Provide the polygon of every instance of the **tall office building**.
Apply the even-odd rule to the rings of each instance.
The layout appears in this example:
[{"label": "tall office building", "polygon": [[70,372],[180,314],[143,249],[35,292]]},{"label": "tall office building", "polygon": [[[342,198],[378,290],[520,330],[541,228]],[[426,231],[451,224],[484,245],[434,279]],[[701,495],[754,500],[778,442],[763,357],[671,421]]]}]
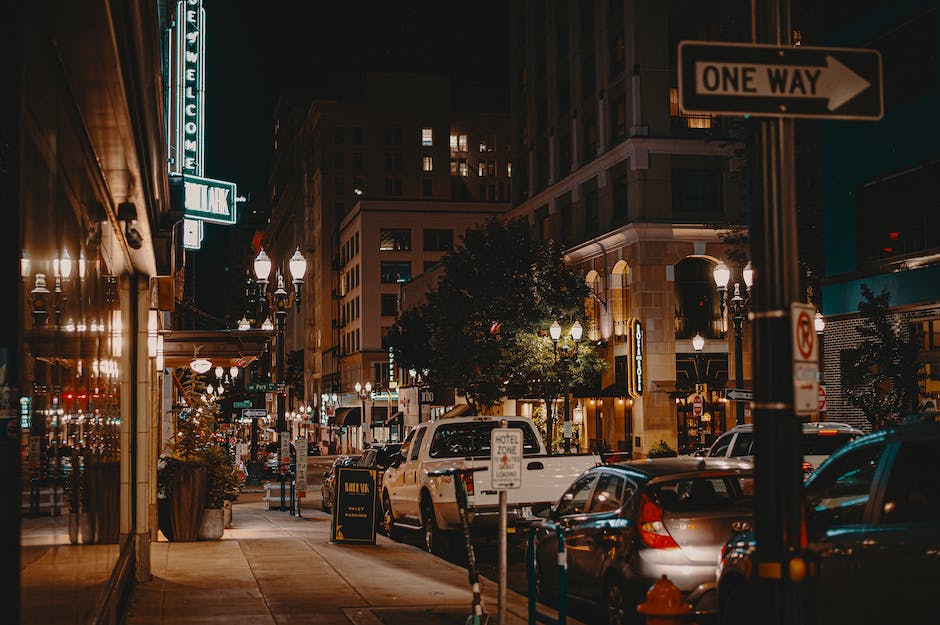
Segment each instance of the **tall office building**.
[{"label": "tall office building", "polygon": [[[582,448],[610,447],[644,453],[661,440],[684,451],[703,445],[726,427],[728,407],[720,398],[728,378],[728,352],[733,343],[719,315],[719,297],[711,272],[719,259],[730,264],[739,281],[741,267],[732,262],[722,233],[747,222],[744,178],[746,167],[740,122],[715,116],[686,114],[678,107],[677,50],[680,40],[745,41],[748,3],[738,0],[644,2],[619,0],[576,2],[515,0],[511,3],[510,50],[514,204],[509,216],[527,216],[536,236],[562,241],[569,265],[583,272],[594,296],[586,303],[591,321],[586,337],[600,344],[611,366],[594,389],[579,394],[573,421]],[[698,332],[706,341],[701,354],[695,354],[689,340]],[[688,400],[697,388],[705,399],[701,410]]]},{"label": "tall office building", "polygon": [[330,100],[283,101],[276,114],[276,155],[270,179],[272,218],[265,235],[276,263],[284,264],[296,247],[305,253],[308,265],[299,319],[288,322],[288,349],[304,348],[306,400],[319,405],[323,422],[338,406],[360,406],[352,388],[356,382],[388,385],[389,355],[383,338],[396,317],[400,285],[421,273],[460,240],[464,231],[493,215],[502,215],[509,209],[511,168],[508,113],[501,109],[499,94],[488,94],[495,105],[479,106],[480,99],[455,89],[448,77],[431,75],[399,75],[368,73],[365,83]]}]

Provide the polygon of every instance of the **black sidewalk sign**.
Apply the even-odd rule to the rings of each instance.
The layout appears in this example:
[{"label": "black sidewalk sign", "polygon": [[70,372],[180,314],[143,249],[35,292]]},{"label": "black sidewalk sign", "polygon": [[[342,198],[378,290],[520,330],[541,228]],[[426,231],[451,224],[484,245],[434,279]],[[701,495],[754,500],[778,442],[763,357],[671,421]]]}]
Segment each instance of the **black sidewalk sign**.
[{"label": "black sidewalk sign", "polygon": [[331,541],[338,543],[376,543],[376,535],[375,511],[376,507],[376,470],[356,467],[338,467],[337,471],[334,495],[334,502],[331,523]]},{"label": "black sidewalk sign", "polygon": [[682,41],[679,45],[679,106],[683,113],[797,117],[825,119],[876,120],[883,116],[883,90],[881,57],[878,50],[797,46],[784,46],[698,41]]}]

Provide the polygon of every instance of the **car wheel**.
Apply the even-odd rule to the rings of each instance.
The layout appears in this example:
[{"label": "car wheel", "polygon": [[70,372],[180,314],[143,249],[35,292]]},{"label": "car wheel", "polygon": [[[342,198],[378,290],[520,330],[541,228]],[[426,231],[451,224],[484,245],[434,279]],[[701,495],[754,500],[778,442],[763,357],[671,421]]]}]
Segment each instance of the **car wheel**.
[{"label": "car wheel", "polygon": [[637,620],[632,617],[633,606],[627,601],[627,595],[622,584],[618,579],[610,578],[604,583],[604,596],[602,622],[608,625],[627,625]]},{"label": "car wheel", "polygon": [[382,528],[385,534],[394,541],[401,541],[401,532],[396,526],[392,509],[389,497],[387,493],[383,493],[382,502]]},{"label": "car wheel", "polygon": [[443,532],[438,528],[432,506],[430,502],[426,502],[422,509],[423,533],[425,550],[435,555],[444,556],[447,552],[446,539]]}]

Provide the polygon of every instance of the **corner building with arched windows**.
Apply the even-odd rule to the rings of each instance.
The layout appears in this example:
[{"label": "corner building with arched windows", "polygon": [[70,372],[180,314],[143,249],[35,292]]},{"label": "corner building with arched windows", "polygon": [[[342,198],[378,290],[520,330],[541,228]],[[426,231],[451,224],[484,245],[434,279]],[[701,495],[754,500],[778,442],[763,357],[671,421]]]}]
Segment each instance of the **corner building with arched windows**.
[{"label": "corner building with arched windows", "polygon": [[[739,277],[746,246],[736,246],[725,236],[747,222],[745,129],[741,120],[683,113],[678,106],[677,46],[683,40],[744,41],[747,33],[746,1],[671,1],[652,3],[624,0],[573,3],[513,0],[510,11],[510,84],[513,121],[513,206],[507,217],[527,217],[535,236],[563,242],[568,264],[583,273],[593,293],[586,303],[590,323],[584,337],[597,343],[609,366],[599,381],[574,393],[572,421],[579,449],[627,450],[640,458],[661,441],[683,454],[705,445],[734,422],[734,407],[721,401],[729,380],[735,380],[732,332],[721,316],[712,269],[723,259]],[[704,409],[692,409],[690,397],[696,390],[704,396]],[[749,337],[744,329],[744,371],[750,370]],[[706,341],[697,354],[690,340],[699,333]]]}]

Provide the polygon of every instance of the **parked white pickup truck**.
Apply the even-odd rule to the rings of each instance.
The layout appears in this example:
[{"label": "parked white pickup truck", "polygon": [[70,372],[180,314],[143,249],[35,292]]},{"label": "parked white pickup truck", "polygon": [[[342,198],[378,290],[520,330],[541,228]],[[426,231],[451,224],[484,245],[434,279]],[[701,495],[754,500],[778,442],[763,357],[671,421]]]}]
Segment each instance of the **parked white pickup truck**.
[{"label": "parked white pickup truck", "polygon": [[402,527],[423,530],[425,546],[430,552],[446,553],[452,530],[460,529],[454,482],[451,476],[428,476],[429,472],[450,468],[468,469],[484,466],[487,470],[467,474],[464,479],[468,493],[468,511],[473,529],[492,523],[495,531],[498,519],[498,492],[491,487],[490,450],[491,430],[499,426],[502,419],[506,419],[508,427],[523,430],[523,474],[520,488],[507,490],[509,525],[514,526],[531,522],[540,511],[547,510],[583,471],[602,462],[596,454],[548,455],[538,430],[528,417],[511,416],[507,417],[470,416],[448,418],[422,423],[409,433],[402,446],[401,455],[386,471],[381,495],[384,530],[394,539]]}]

